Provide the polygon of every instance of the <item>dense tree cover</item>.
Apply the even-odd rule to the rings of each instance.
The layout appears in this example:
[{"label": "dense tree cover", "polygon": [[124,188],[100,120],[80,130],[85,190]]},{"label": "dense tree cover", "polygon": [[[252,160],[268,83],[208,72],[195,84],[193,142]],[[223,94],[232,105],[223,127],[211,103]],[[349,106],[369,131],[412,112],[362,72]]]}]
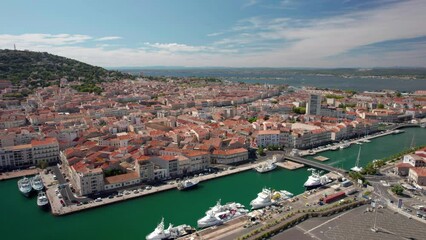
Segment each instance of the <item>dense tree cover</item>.
[{"label": "dense tree cover", "polygon": [[397,185],[394,185],[391,187],[391,191],[396,194],[398,195],[402,195],[402,194],[404,190],[402,186],[398,184],[395,184]]},{"label": "dense tree cover", "polygon": [[333,94],[328,94],[324,96],[327,98],[342,99],[344,98],[344,96]]},{"label": "dense tree cover", "polygon": [[265,156],[267,154],[264,152],[264,148],[262,146],[258,148],[257,153],[257,154],[261,156]]},{"label": "dense tree cover", "polygon": [[71,87],[80,92],[84,92],[95,93],[99,95],[103,90],[102,88],[93,83],[84,83],[80,85],[77,85]]},{"label": "dense tree cover", "polygon": [[54,55],[44,52],[21,51],[9,50],[0,50],[0,79],[4,79],[11,80],[14,84],[18,84],[23,80],[40,80],[35,87],[44,86],[43,84],[50,80],[56,80],[64,77],[71,81],[80,80],[84,82],[99,82],[110,81],[127,78],[131,79],[135,78],[132,75],[115,71],[109,71],[103,68],[94,66],[71,59]]},{"label": "dense tree cover", "polygon": [[252,118],[248,118],[248,122],[252,123],[257,121],[257,117],[250,117]]},{"label": "dense tree cover", "polygon": [[299,114],[305,114],[306,112],[306,108],[304,107],[293,107],[293,112]]}]

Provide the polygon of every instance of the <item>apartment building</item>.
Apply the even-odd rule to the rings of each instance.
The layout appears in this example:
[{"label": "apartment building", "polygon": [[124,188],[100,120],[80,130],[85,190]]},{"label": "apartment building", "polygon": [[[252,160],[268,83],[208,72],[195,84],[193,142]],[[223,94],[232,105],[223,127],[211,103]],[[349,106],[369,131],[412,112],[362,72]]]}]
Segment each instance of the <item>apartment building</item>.
[{"label": "apartment building", "polygon": [[58,162],[59,158],[59,144],[55,138],[46,138],[42,140],[32,140],[29,144],[25,144],[0,148],[0,169],[12,169],[33,166],[38,164],[43,161],[50,164]]},{"label": "apartment building", "polygon": [[221,164],[233,164],[248,160],[248,152],[246,149],[242,148],[236,148],[238,149],[218,150],[214,150],[211,156],[212,163]]},{"label": "apartment building", "polygon": [[279,146],[280,142],[280,131],[278,130],[261,130],[257,132],[256,142],[258,147],[277,146]]}]

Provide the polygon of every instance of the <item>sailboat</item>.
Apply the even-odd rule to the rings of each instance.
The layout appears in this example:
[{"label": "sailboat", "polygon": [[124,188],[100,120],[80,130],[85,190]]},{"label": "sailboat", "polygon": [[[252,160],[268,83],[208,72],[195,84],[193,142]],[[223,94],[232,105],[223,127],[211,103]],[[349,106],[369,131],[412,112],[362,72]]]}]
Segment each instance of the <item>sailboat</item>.
[{"label": "sailboat", "polygon": [[360,155],[361,151],[361,147],[360,145],[359,150],[356,162],[354,167],[351,168],[352,171],[356,172],[360,172],[364,169],[361,167],[359,167]]}]

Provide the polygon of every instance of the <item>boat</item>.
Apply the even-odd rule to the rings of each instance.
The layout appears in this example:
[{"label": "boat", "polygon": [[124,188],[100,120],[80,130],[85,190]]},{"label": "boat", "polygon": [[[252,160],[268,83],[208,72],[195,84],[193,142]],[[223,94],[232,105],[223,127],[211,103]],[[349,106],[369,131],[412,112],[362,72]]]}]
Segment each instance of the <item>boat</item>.
[{"label": "boat", "polygon": [[340,144],[339,148],[342,149],[348,148],[350,145],[350,143],[345,143],[341,145]]},{"label": "boat", "polygon": [[18,181],[18,187],[21,193],[28,197],[30,194],[32,190],[32,188],[31,183],[29,178],[25,177]]},{"label": "boat", "polygon": [[333,151],[339,150],[338,149],[338,147],[336,146],[334,146],[329,149]]},{"label": "boat", "polygon": [[269,189],[265,188],[264,187],[260,193],[259,192],[256,198],[250,202],[251,207],[252,205],[252,210],[262,208],[276,203],[273,201],[272,196],[272,191]]},{"label": "boat", "polygon": [[362,139],[361,141],[365,143],[369,143],[372,142],[368,139]]},{"label": "boat", "polygon": [[176,239],[192,233],[195,232],[195,229],[188,225],[184,224],[174,227],[171,223],[167,229],[164,229],[164,219],[163,217],[160,223],[159,223],[153,232],[152,232],[146,236],[146,240],[153,240],[172,239]]},{"label": "boat", "polygon": [[360,145],[359,150],[356,162],[354,167],[351,168],[351,171],[357,172],[361,172],[363,169],[363,168],[359,166],[360,156],[361,151],[361,147]]},{"label": "boat", "polygon": [[308,190],[322,186],[331,182],[332,180],[328,178],[329,177],[325,175],[321,175],[322,173],[323,172],[312,168],[310,168],[307,170],[312,172],[312,173],[308,178],[306,182],[304,183],[304,187],[308,189]]},{"label": "boat", "polygon": [[421,124],[420,125],[421,128],[426,128],[426,123],[423,123]]},{"label": "boat", "polygon": [[37,175],[30,179],[32,188],[36,191],[40,191],[44,189],[44,187],[43,182],[40,175]]},{"label": "boat", "polygon": [[354,142],[358,145],[360,145],[364,144],[360,141]]},{"label": "boat", "polygon": [[244,208],[244,206],[238,203],[233,202],[225,204],[226,205],[221,205],[220,200],[219,200],[214,207],[211,208],[207,211],[205,216],[197,221],[197,224],[199,228],[205,228],[207,227],[220,225],[226,222],[248,213],[248,210]]},{"label": "boat", "polygon": [[276,156],[273,156],[273,159],[267,160],[266,162],[262,163],[255,167],[255,170],[260,173],[264,173],[269,172],[275,169],[278,166],[275,164],[277,161]]},{"label": "boat", "polygon": [[179,182],[177,186],[177,189],[180,190],[186,190],[194,188],[198,185],[199,181],[197,180],[184,180],[180,182]]},{"label": "boat", "polygon": [[394,135],[399,134],[405,132],[404,130],[395,130],[391,133]]},{"label": "boat", "polygon": [[264,187],[260,193],[259,192],[256,198],[250,202],[251,207],[252,205],[252,210],[253,210],[266,207],[272,205],[276,204],[277,202],[282,200],[286,200],[294,196],[293,195],[293,194],[285,190],[277,191],[275,191],[265,188]]},{"label": "boat", "polygon": [[49,201],[47,197],[45,192],[41,191],[38,193],[37,200],[37,204],[40,208],[44,208],[44,209],[48,207],[49,205]]}]

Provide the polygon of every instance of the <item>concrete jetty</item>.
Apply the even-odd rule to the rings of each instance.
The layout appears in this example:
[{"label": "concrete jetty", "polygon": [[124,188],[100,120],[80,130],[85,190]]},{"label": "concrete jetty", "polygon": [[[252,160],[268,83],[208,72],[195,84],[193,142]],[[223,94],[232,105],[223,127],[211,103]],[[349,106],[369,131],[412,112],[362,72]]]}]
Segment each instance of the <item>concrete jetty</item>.
[{"label": "concrete jetty", "polygon": [[306,165],[290,161],[285,161],[283,162],[277,162],[276,165],[283,168],[290,170],[293,170],[301,168],[305,166]]},{"label": "concrete jetty", "polygon": [[0,181],[2,180],[6,180],[16,178],[33,175],[38,174],[41,170],[37,168],[33,168],[35,169],[30,169],[15,171],[10,172],[0,173]]}]

